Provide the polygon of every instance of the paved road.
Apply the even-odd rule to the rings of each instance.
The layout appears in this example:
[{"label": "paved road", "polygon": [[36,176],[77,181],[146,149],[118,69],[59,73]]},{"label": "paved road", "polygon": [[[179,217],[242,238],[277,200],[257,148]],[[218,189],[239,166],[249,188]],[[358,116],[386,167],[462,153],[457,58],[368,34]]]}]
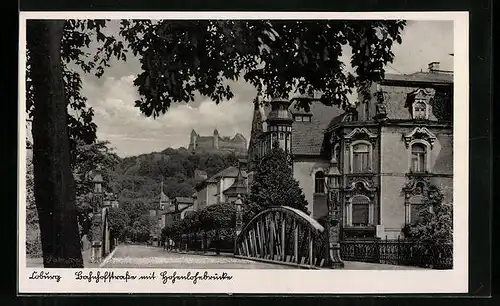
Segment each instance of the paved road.
[{"label": "paved road", "polygon": [[[102,268],[158,268],[187,269],[297,269],[294,267],[275,264],[271,264],[254,261],[235,258],[230,255],[226,255],[216,256],[215,254],[207,255],[184,254],[165,251],[160,247],[156,247],[141,245],[120,245],[116,249],[106,261],[102,263]],[[415,267],[391,265],[358,262],[344,261],[345,266],[343,270],[417,270],[422,268]],[[41,258],[27,258],[27,267],[43,267],[43,262]],[[99,264],[89,263],[90,254],[90,250],[82,253],[86,268],[98,268]]]},{"label": "paved road", "polygon": [[230,256],[202,255],[174,253],[174,252],[165,251],[159,247],[132,245],[119,245],[116,249],[108,261],[104,262],[103,268],[158,268],[181,269],[295,269],[292,267],[273,264],[262,263],[254,261],[235,258]]}]

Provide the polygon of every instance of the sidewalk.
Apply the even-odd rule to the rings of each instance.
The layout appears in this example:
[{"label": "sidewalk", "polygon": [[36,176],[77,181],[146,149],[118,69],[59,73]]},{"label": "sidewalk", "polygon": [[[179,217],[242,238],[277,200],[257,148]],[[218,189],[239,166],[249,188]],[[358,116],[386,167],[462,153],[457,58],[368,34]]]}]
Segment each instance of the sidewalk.
[{"label": "sidewalk", "polygon": [[[89,249],[90,250],[82,251],[82,255],[84,263],[84,268],[97,268],[99,267],[99,263],[91,263],[90,260],[91,250]],[[35,258],[26,258],[26,267],[31,268],[43,268],[43,258],[39,257]]]},{"label": "sidewalk", "polygon": [[344,266],[343,270],[430,270],[421,267],[411,266],[392,265],[386,264],[371,263],[363,262],[348,261],[344,261]]}]

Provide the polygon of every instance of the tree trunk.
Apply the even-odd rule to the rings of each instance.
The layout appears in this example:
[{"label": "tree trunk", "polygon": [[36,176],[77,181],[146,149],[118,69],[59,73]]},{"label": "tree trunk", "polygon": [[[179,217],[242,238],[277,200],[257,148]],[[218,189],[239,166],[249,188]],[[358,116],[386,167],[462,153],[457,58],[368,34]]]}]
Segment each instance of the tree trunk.
[{"label": "tree trunk", "polygon": [[61,43],[64,24],[64,20],[40,20],[38,21],[28,21],[27,26],[28,49],[30,53],[31,65],[31,76],[34,86],[34,95],[33,138],[34,188],[36,203],[39,216],[44,267],[51,268],[83,268],[83,263],[77,221],[73,178],[70,168],[70,157],[67,127],[67,110],[64,92],[63,74],[61,62]]}]

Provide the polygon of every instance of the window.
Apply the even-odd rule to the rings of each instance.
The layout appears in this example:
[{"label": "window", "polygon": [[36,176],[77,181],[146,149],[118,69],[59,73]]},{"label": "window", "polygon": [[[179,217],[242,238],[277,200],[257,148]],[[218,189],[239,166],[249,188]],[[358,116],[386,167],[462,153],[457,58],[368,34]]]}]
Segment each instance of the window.
[{"label": "window", "polygon": [[411,146],[411,172],[416,173],[422,173],[426,171],[426,146],[420,143],[416,143]]},{"label": "window", "polygon": [[421,220],[421,212],[423,205],[423,196],[420,194],[412,197],[409,202],[410,206],[410,223],[414,223],[420,220]]},{"label": "window", "polygon": [[295,121],[300,122],[302,122],[302,116],[296,116],[295,119]]},{"label": "window", "polygon": [[340,144],[338,143],[337,142],[334,146],[334,148],[332,154],[332,162],[335,163],[339,163],[340,161]]},{"label": "window", "polygon": [[284,139],[284,133],[279,133],[279,139],[282,140]]},{"label": "window", "polygon": [[361,173],[368,172],[369,170],[369,165],[370,149],[368,144],[364,143],[361,143],[353,145],[352,149],[353,154],[352,167],[354,173]]},{"label": "window", "polygon": [[353,197],[351,201],[352,208],[351,209],[351,226],[368,226],[370,223],[370,201],[368,197],[359,195]]},{"label": "window", "polygon": [[421,101],[415,101],[413,105],[413,115],[414,119],[427,119],[427,106],[425,102]]},{"label": "window", "polygon": [[311,117],[309,116],[304,116],[302,120],[304,121],[302,122],[311,122]]},{"label": "window", "polygon": [[317,171],[315,175],[315,193],[325,193],[325,176],[323,171]]}]

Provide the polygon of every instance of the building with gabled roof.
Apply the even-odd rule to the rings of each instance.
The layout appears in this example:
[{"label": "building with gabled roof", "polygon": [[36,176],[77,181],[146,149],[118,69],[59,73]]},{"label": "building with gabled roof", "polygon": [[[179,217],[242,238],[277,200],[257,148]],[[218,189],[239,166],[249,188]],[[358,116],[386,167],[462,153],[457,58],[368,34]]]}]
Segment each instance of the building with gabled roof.
[{"label": "building with gabled roof", "polygon": [[247,186],[247,172],[239,167],[231,166],[226,168],[214,175],[202,181],[195,186],[196,193],[195,210],[200,210],[207,206],[213,205],[219,203],[223,203],[227,201],[227,198],[224,192],[233,185],[238,178],[242,179]]}]

